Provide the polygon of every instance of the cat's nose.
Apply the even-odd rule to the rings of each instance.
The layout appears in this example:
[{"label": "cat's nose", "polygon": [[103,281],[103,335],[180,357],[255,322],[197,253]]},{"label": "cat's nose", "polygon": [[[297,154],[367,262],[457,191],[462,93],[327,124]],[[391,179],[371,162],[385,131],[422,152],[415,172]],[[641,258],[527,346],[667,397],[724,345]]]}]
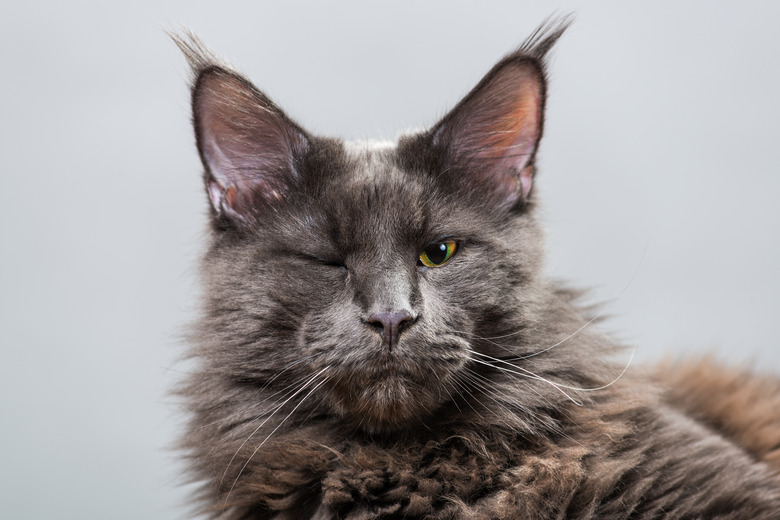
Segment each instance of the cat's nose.
[{"label": "cat's nose", "polygon": [[367,317],[366,322],[380,328],[383,341],[388,347],[392,351],[397,344],[401,328],[406,325],[412,322],[416,319],[409,310],[390,310],[386,311],[374,311]]}]

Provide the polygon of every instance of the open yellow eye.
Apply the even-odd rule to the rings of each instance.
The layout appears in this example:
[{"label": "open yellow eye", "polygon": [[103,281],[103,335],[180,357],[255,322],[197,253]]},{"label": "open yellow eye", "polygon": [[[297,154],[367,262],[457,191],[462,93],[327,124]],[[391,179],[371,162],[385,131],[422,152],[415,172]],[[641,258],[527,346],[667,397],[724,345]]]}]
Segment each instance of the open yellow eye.
[{"label": "open yellow eye", "polygon": [[454,256],[458,249],[458,243],[453,240],[446,241],[434,244],[425,249],[419,257],[419,260],[422,265],[426,267],[440,267],[446,264]]}]

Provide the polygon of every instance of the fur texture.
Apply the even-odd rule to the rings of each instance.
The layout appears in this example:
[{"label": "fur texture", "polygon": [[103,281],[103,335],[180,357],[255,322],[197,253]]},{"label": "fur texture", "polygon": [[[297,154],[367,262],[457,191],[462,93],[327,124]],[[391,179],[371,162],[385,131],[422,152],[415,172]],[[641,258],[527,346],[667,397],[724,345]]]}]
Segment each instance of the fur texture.
[{"label": "fur texture", "polygon": [[190,335],[197,368],[179,390],[192,420],[183,442],[205,514],[224,519],[361,519],[402,518],[455,519],[627,519],[674,518],[772,519],[780,513],[780,381],[735,373],[708,361],[619,378],[622,369],[608,360],[619,347],[589,327],[594,318],[576,303],[576,294],[542,277],[542,235],[534,214],[534,159],[543,130],[546,89],[544,56],[563,31],[564,25],[547,24],[501,62],[441,121],[431,129],[402,137],[397,144],[352,144],[310,135],[243,77],[209,53],[193,36],[174,37],[193,67],[193,118],[211,213],[210,245],[203,261],[205,296],[202,316]]}]

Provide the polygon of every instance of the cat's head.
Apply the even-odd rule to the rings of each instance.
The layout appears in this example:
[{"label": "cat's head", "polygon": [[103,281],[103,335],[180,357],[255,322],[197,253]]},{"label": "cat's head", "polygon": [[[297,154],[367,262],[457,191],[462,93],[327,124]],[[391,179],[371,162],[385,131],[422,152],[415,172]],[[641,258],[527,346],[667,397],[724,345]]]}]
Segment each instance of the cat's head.
[{"label": "cat's head", "polygon": [[245,401],[262,390],[288,395],[302,411],[338,418],[372,433],[410,428],[444,408],[456,406],[482,372],[473,352],[506,356],[507,346],[494,338],[511,336],[513,345],[521,341],[523,329],[532,321],[541,259],[540,232],[533,217],[535,158],[543,126],[546,91],[543,57],[564,29],[557,27],[538,33],[519,49],[499,62],[453,110],[429,130],[403,136],[397,143],[346,143],[309,134],[240,74],[212,59],[196,42],[179,40],[194,68],[193,111],[198,148],[205,168],[204,182],[210,205],[212,242],[205,259],[206,309],[201,332],[202,354],[226,387]]}]

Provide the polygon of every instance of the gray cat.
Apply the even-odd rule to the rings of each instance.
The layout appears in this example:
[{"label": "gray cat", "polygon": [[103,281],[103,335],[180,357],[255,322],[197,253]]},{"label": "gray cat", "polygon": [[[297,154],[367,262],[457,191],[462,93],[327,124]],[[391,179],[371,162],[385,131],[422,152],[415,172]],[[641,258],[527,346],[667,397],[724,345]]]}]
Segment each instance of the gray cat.
[{"label": "gray cat", "polygon": [[209,246],[203,262],[205,293],[202,317],[192,331],[192,356],[198,367],[179,390],[192,419],[183,441],[194,480],[201,482],[202,513],[221,519],[597,519],[780,519],[780,381],[736,372],[706,361],[618,377],[623,369],[608,360],[620,347],[588,327],[593,316],[575,304],[577,293],[559,288],[542,275],[542,234],[535,216],[535,155],[543,129],[546,88],[544,57],[566,25],[546,24],[493,68],[453,110],[429,130],[405,135],[395,143],[349,143],[309,134],[238,73],[215,58],[192,36],[174,37],[194,69],[192,99],[194,125],[210,207]]}]

